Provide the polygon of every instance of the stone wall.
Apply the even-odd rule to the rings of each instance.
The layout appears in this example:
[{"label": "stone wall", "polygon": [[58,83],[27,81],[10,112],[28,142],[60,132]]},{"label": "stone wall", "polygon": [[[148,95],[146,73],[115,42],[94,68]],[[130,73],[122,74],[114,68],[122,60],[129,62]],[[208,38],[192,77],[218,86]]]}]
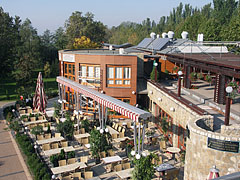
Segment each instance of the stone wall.
[{"label": "stone wall", "polygon": [[227,135],[208,131],[198,126],[197,124],[203,124],[201,123],[197,123],[198,121],[202,121],[209,117],[202,117],[188,122],[188,126],[190,133],[190,139],[188,139],[187,144],[185,161],[184,178],[186,180],[205,180],[209,173],[210,168],[214,165],[220,170],[220,176],[226,175],[231,173],[240,171],[240,153],[236,153],[221,151],[210,148],[207,146],[208,138],[212,138],[220,140],[231,141],[240,141],[240,137],[229,136]]},{"label": "stone wall", "polygon": [[[173,132],[174,130],[173,137],[173,146],[177,147],[178,145],[178,131],[177,127],[180,125],[184,128],[186,129],[188,122],[197,118],[202,117],[199,115],[194,111],[179,101],[163,91],[155,86],[149,82],[147,84],[148,95],[150,99],[154,102],[173,118]],[[153,106],[153,102],[152,104],[152,114],[155,115],[155,109]]]}]

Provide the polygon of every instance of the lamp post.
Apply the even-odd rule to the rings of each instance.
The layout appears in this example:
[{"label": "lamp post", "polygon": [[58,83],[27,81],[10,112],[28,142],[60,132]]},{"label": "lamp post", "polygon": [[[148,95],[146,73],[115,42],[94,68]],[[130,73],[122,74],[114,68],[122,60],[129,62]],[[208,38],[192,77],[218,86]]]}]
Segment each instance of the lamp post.
[{"label": "lamp post", "polygon": [[181,94],[181,77],[183,74],[183,72],[182,71],[178,71],[178,94],[177,94],[179,98]]},{"label": "lamp post", "polygon": [[229,125],[229,121],[230,111],[230,106],[231,102],[230,104],[231,100],[230,93],[232,93],[233,89],[231,86],[227,86],[229,87],[226,87],[227,96],[226,97],[225,115],[225,119],[224,123],[227,127]]},{"label": "lamp post", "polygon": [[155,70],[155,82],[157,82],[157,68],[158,64],[155,60],[154,62]]}]

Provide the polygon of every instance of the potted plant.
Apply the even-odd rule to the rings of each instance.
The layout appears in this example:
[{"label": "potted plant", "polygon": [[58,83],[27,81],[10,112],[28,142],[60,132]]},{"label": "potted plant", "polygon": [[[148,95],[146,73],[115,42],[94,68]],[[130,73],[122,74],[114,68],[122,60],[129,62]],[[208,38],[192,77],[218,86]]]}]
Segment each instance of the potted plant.
[{"label": "potted plant", "polygon": [[131,153],[131,151],[134,146],[134,141],[132,140],[127,140],[126,143],[126,147],[125,152],[127,157],[129,157],[129,153]]},{"label": "potted plant", "polygon": [[31,133],[35,135],[35,136],[39,135],[43,133],[43,127],[39,125],[38,125],[34,127],[33,127],[31,131]]},{"label": "potted plant", "polygon": [[61,122],[58,124],[57,125],[57,131],[61,133],[62,137],[63,136],[68,140],[72,140],[73,136],[74,129],[74,125],[72,121],[71,120],[67,120],[63,122]]},{"label": "potted plant", "polygon": [[92,154],[92,156],[96,159],[96,163],[100,163],[100,152],[103,152],[104,150],[106,153],[109,148],[110,150],[112,146],[110,142],[111,137],[110,134],[105,132],[101,133],[97,129],[93,129],[90,133],[90,150]]},{"label": "potted plant", "polygon": [[146,156],[141,156],[140,159],[136,159],[134,156],[133,162],[134,166],[134,170],[132,172],[133,177],[132,175],[133,180],[151,180],[153,176],[155,171],[154,166],[154,164],[152,164],[152,159],[155,158],[157,159],[157,157],[156,155],[151,153],[151,154],[145,157]]},{"label": "potted plant", "polygon": [[189,76],[189,77],[191,81],[195,81],[196,79],[196,72],[191,72]]},{"label": "potted plant", "polygon": [[[150,79],[153,80],[155,80],[155,75],[156,69],[155,71],[156,67],[154,66],[150,75]],[[157,82],[159,79],[159,72],[157,70]]]},{"label": "potted plant", "polygon": [[240,87],[234,79],[233,81],[229,82],[227,86],[231,86],[233,90],[231,94],[229,95],[231,99],[234,99],[239,93],[240,95]]},{"label": "potted plant", "polygon": [[210,83],[211,83],[212,79],[210,75],[208,73],[205,77],[205,80]]},{"label": "potted plant", "polygon": [[201,80],[204,78],[203,74],[201,73],[197,73],[197,78]]}]

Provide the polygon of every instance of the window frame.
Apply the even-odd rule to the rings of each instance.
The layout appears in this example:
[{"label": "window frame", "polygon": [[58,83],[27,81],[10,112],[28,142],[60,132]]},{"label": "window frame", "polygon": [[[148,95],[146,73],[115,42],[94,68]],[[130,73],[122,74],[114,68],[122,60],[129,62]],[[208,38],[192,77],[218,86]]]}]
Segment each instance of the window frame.
[{"label": "window frame", "polygon": [[[76,75],[75,67],[75,63],[64,62],[64,77],[68,78],[74,81],[75,81],[75,73]],[[70,69],[71,72],[69,72],[69,68]],[[68,67],[70,66],[71,68]]]},{"label": "window frame", "polygon": [[[106,81],[107,87],[119,87],[130,88],[131,86],[131,84],[132,70],[131,65],[107,65],[106,70],[107,71],[106,74]],[[122,78],[116,78],[116,68],[122,68]],[[130,68],[130,78],[124,78],[124,69],[126,68]],[[108,78],[108,68],[113,68],[113,78]],[[130,83],[128,84],[124,84],[124,81],[129,81]],[[116,84],[116,81],[121,81],[121,84]],[[113,84],[110,84],[107,82],[112,81],[113,81]]]}]

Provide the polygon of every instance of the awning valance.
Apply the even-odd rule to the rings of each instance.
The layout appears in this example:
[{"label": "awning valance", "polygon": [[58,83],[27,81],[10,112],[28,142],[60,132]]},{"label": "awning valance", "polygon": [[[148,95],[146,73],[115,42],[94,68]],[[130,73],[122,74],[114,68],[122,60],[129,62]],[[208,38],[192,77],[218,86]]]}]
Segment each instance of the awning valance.
[{"label": "awning valance", "polygon": [[61,76],[58,76],[57,78],[57,82],[71,88],[75,91],[84,95],[88,97],[109,108],[135,121],[138,121],[139,118],[145,120],[152,116],[151,113],[145,111],[129,104],[123,102],[119,100],[105,94],[103,94],[93,89],[91,89],[86,86],[80,84],[76,82]]}]

